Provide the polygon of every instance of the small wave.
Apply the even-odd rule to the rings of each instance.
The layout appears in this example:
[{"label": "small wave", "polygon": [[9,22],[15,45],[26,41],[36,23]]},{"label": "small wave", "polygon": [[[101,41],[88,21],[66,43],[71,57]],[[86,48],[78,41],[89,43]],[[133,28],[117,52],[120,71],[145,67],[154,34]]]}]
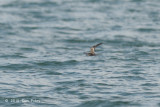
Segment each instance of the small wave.
[{"label": "small wave", "polygon": [[54,71],[46,71],[46,74],[49,75],[62,75],[62,73]]},{"label": "small wave", "polygon": [[9,65],[0,66],[1,69],[8,70],[18,70],[31,69],[33,66],[29,64],[7,64]]},{"label": "small wave", "polygon": [[0,57],[3,58],[26,58],[26,57],[19,53],[11,55],[1,55]]},{"label": "small wave", "polygon": [[86,81],[81,79],[80,80],[68,81],[57,82],[57,84],[72,85],[75,84],[75,85],[79,85],[84,83]]},{"label": "small wave", "polygon": [[66,42],[73,43],[92,43],[94,46],[94,43],[98,43],[104,41],[101,39],[84,39],[76,38],[72,38],[74,39],[69,39],[65,40]]},{"label": "small wave", "polygon": [[159,29],[149,28],[138,28],[137,31],[140,32],[147,32],[145,33],[151,32],[160,31]]},{"label": "small wave", "polygon": [[144,77],[140,76],[120,76],[115,78],[122,78],[128,80],[146,80]]},{"label": "small wave", "polygon": [[61,30],[66,30],[77,31],[81,31],[81,29],[70,27],[54,27],[54,29]]},{"label": "small wave", "polygon": [[145,83],[140,86],[144,86],[149,87],[147,86],[151,87],[154,87],[159,86],[158,83]]},{"label": "small wave", "polygon": [[129,47],[141,47],[146,46],[153,47],[157,47],[158,46],[159,48],[160,44],[158,43],[153,43],[145,41],[138,40],[134,39],[130,40],[126,40],[122,38],[120,39],[110,39],[103,41],[103,43],[110,44],[113,46],[117,46],[118,43],[118,46]]},{"label": "small wave", "polygon": [[59,66],[63,67],[65,65],[74,65],[78,63],[78,61],[74,60],[69,60],[67,61],[61,61],[63,62],[59,61],[40,61],[35,63],[36,65],[41,66]]},{"label": "small wave", "polygon": [[23,47],[25,48],[21,48],[19,49],[23,51],[27,52],[25,51],[30,52],[35,51],[37,50],[33,48],[29,48],[25,47],[27,48]]},{"label": "small wave", "polygon": [[113,107],[122,106],[120,107],[125,106],[138,105],[139,105],[139,104],[128,101],[114,101],[100,100],[94,100],[90,101],[87,101],[77,106],[78,107]]}]

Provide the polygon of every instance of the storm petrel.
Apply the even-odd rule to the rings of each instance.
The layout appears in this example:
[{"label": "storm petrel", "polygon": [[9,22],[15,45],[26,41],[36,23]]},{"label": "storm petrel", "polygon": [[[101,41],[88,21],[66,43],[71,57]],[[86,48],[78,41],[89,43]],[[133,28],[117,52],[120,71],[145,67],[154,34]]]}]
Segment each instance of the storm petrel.
[{"label": "storm petrel", "polygon": [[90,52],[88,53],[86,53],[86,55],[91,56],[95,56],[96,55],[95,52],[95,48],[103,43],[98,43],[100,44],[95,45],[90,48]]}]

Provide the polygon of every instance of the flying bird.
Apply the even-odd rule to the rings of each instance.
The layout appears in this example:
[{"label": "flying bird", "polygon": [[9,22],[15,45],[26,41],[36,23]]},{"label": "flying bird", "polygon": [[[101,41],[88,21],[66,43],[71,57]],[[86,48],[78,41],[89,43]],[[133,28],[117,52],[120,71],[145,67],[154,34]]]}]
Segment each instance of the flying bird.
[{"label": "flying bird", "polygon": [[95,48],[103,43],[98,43],[100,44],[95,45],[90,48],[90,52],[88,53],[86,53],[86,55],[91,56],[95,56],[96,55],[95,52]]}]

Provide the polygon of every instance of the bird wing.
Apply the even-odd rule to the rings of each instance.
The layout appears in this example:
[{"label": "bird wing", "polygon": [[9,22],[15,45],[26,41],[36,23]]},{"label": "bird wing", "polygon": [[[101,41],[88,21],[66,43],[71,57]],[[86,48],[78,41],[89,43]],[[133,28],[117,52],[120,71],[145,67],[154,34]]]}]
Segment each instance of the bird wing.
[{"label": "bird wing", "polygon": [[93,48],[95,48],[103,43],[99,43],[99,44],[93,46]]}]

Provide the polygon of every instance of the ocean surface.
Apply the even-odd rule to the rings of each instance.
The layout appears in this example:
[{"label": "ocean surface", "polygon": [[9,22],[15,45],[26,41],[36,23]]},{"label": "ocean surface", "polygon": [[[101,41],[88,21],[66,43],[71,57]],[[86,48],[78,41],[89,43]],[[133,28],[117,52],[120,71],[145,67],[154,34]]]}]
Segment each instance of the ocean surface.
[{"label": "ocean surface", "polygon": [[[3,107],[160,107],[160,0],[0,0],[0,106]],[[84,53],[89,51],[91,46],[98,44],[99,43],[103,43],[102,45],[96,48],[96,56],[86,56]]]}]

